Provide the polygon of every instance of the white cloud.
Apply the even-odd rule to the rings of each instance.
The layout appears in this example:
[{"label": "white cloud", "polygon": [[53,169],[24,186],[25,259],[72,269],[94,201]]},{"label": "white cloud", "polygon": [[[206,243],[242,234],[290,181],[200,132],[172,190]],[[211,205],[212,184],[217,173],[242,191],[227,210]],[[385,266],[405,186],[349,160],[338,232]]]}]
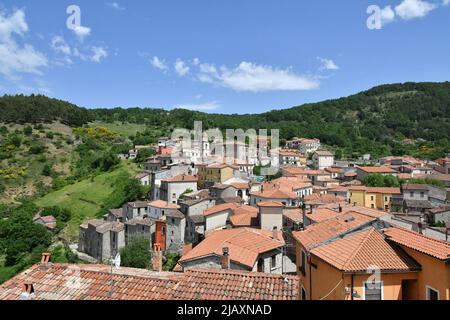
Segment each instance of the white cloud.
[{"label": "white cloud", "polygon": [[90,61],[99,63],[104,58],[108,57],[108,52],[104,47],[96,46],[84,46],[83,48],[71,47],[62,36],[53,36],[50,46],[55,52],[62,55],[62,58],[58,58],[55,62],[58,66],[59,65],[73,64],[72,58],[75,57],[80,59],[84,61]]},{"label": "white cloud", "polygon": [[19,9],[9,16],[7,16],[4,12],[0,11],[0,73],[9,77],[14,77],[15,74],[20,73],[34,73],[38,74],[42,73],[41,68],[48,65],[48,61],[45,55],[38,51],[31,45],[26,43],[21,45],[16,41],[15,36],[17,35],[21,37],[29,30],[25,17],[24,11]]},{"label": "white cloud", "polygon": [[52,49],[56,52],[61,53],[65,55],[70,55],[72,54],[72,50],[65,40],[62,36],[54,36],[52,39],[51,45]]},{"label": "white cloud", "polygon": [[[193,64],[197,66],[198,65],[200,64],[200,60],[198,58],[194,58],[192,62]],[[447,0],[449,1],[450,1],[450,0]]]},{"label": "white cloud", "polygon": [[83,42],[85,37],[89,36],[91,34],[91,30],[89,27],[81,26],[75,26],[70,30],[72,30],[81,42]]},{"label": "white cloud", "polygon": [[92,62],[93,61],[99,63],[101,60],[102,59],[107,57],[108,55],[107,51],[102,47],[97,47],[95,46],[91,47],[91,49],[93,54],[90,58]]},{"label": "white cloud", "polygon": [[445,6],[449,4],[450,4],[450,0],[443,0],[443,5]]},{"label": "white cloud", "polygon": [[190,69],[183,60],[179,59],[177,59],[174,65],[175,70],[178,75],[182,77],[188,74]]},{"label": "white cloud", "polygon": [[111,3],[107,3],[107,5],[114,9],[122,11],[126,9],[125,8],[121,6],[120,5],[119,3],[115,2],[109,2]]},{"label": "white cloud", "polygon": [[323,70],[338,70],[339,68],[339,66],[335,64],[334,60],[322,58],[318,57],[318,60],[321,61],[321,65],[320,69]]},{"label": "white cloud", "polygon": [[437,5],[426,1],[420,0],[403,0],[399,5],[395,7],[395,11],[397,15],[401,18],[405,20],[409,20],[411,19],[424,17],[433,10],[437,8]]},{"label": "white cloud", "polygon": [[391,6],[386,6],[386,7],[382,9],[380,13],[381,21],[381,25],[383,26],[394,21],[395,19],[395,13]]},{"label": "white cloud", "polygon": [[218,69],[214,65],[208,64],[201,64],[199,73],[197,77],[201,81],[207,83],[211,83],[232,89],[236,91],[248,91],[255,92],[288,90],[292,91],[303,90],[311,90],[319,87],[319,81],[311,77],[294,73],[291,68],[285,69],[281,69],[266,65],[258,65],[254,63],[243,61],[236,68],[230,69],[224,66]]},{"label": "white cloud", "polygon": [[220,106],[217,101],[211,101],[213,102],[209,102],[201,104],[181,104],[173,106],[172,107],[171,109],[183,109],[199,111],[209,111],[218,109]]},{"label": "white cloud", "polygon": [[168,68],[164,60],[159,59],[157,56],[153,56],[153,57],[150,61],[151,65],[156,68],[161,70],[166,71]]}]

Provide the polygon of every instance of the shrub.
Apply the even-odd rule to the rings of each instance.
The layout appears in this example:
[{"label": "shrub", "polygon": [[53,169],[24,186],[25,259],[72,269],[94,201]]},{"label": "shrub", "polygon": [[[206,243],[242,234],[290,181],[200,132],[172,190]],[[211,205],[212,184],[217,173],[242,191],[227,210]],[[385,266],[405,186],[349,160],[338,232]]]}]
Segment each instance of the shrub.
[{"label": "shrub", "polygon": [[149,268],[151,260],[150,245],[150,240],[140,236],[137,236],[130,239],[129,243],[125,247],[120,250],[121,259],[121,263],[124,267],[143,268]]}]

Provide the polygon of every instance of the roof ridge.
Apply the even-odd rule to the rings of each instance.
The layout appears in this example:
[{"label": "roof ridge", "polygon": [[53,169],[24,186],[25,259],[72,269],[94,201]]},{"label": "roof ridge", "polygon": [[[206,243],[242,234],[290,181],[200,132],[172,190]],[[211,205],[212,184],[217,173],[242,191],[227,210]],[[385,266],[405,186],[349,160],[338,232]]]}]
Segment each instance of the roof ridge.
[{"label": "roof ridge", "polygon": [[[361,231],[360,233],[362,233],[363,232],[367,232],[360,244],[358,246],[350,256],[347,260],[343,267],[343,269],[346,269],[352,261],[362,248],[374,232],[376,232],[376,229],[372,227],[368,231],[366,230]],[[349,235],[349,237],[357,235],[358,233],[353,234]],[[339,239],[341,240],[345,239],[344,237],[343,239]]]},{"label": "roof ridge", "polygon": [[[446,245],[447,246],[450,248],[450,242],[445,241],[443,240],[439,240],[414,231],[398,226],[397,227],[396,225],[389,228],[385,228],[384,230],[389,229],[399,229],[407,232],[413,234],[422,238],[425,238],[434,242],[435,242]],[[392,238],[388,235],[386,235],[387,238]]]}]

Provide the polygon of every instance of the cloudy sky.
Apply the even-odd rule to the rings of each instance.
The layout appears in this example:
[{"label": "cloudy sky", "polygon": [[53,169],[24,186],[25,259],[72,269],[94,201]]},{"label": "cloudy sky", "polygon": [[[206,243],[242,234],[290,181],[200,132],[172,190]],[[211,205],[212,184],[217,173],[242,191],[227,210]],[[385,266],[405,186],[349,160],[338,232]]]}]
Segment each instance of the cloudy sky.
[{"label": "cloudy sky", "polygon": [[39,93],[69,101],[85,107],[163,107],[168,109],[179,107],[208,112],[229,113],[254,113],[349,95],[379,84],[410,81],[450,81],[450,0],[345,0],[284,1],[236,0],[172,0],[130,1],[76,0],[0,1],[0,94]]}]

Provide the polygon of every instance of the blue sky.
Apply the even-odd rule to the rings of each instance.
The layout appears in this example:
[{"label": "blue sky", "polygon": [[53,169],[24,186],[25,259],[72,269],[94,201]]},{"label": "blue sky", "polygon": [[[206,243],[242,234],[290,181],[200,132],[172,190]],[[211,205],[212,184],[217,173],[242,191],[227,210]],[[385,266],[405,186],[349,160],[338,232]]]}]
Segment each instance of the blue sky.
[{"label": "blue sky", "polygon": [[[57,1],[49,0],[31,1],[0,1],[0,94],[39,93],[69,101],[85,107],[163,107],[168,109],[180,106],[207,112],[230,113],[256,113],[350,95],[379,84],[410,81],[450,81],[450,0],[348,0],[344,1],[254,0],[211,0],[117,1],[88,0]],[[370,15],[366,12],[369,5],[379,5],[381,29],[369,29],[366,22]],[[69,29],[66,22],[70,15],[66,11],[69,5],[79,6],[81,14],[81,24]]]}]

